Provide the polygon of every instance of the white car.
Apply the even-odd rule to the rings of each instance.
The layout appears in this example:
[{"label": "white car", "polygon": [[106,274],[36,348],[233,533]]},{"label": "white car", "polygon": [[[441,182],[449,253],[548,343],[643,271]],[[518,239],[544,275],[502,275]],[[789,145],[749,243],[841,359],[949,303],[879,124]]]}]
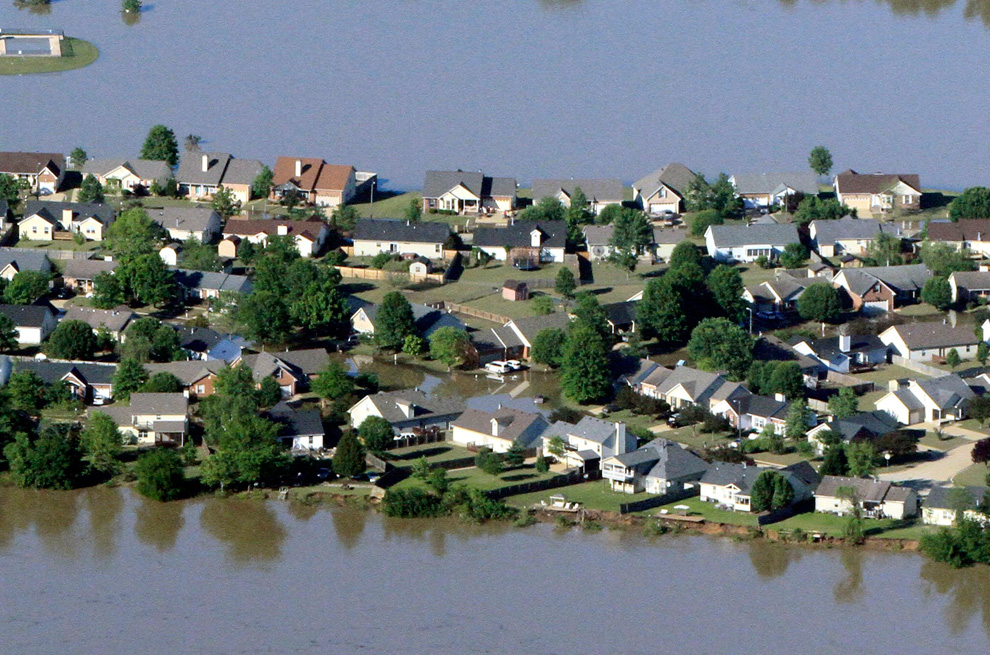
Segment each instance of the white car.
[{"label": "white car", "polygon": [[523,370],[528,367],[519,360],[508,360],[504,363],[507,365],[514,371],[519,371]]},{"label": "white car", "polygon": [[506,361],[496,360],[485,365],[485,370],[491,373],[504,374],[512,371],[513,369]]}]

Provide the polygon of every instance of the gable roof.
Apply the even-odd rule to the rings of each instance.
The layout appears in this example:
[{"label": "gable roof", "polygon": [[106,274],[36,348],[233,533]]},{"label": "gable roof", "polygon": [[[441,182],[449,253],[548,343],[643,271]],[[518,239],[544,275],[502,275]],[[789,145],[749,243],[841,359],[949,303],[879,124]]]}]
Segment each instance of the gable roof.
[{"label": "gable roof", "polygon": [[209,207],[166,207],[159,209],[151,210],[147,213],[153,221],[165,229],[176,229],[193,232],[202,232],[207,231],[213,222],[219,223],[220,217],[216,211]]},{"label": "gable roof", "polygon": [[90,280],[94,280],[97,275],[104,272],[112,272],[118,265],[119,261],[109,261],[102,259],[71,259],[62,262],[62,274],[63,278]]},{"label": "gable roof", "polygon": [[[539,332],[545,329],[552,328],[558,328],[566,330],[570,323],[570,318],[566,312],[555,312],[547,315],[526,317],[510,321],[505,327],[510,329],[514,328],[513,332],[518,331],[518,335],[520,335],[531,345]],[[497,330],[496,335],[501,334]]]},{"label": "gable roof", "polygon": [[134,159],[90,159],[83,163],[81,170],[83,175],[91,174],[95,176],[104,177],[118,168],[123,167],[141,179],[163,182],[172,175],[172,169],[166,162],[158,160]]},{"label": "gable roof", "polygon": [[901,181],[916,191],[921,193],[920,177],[916,174],[885,174],[881,173],[861,174],[851,170],[836,175],[835,180],[836,192],[844,194],[877,194],[885,192]]},{"label": "gable roof", "polygon": [[840,347],[840,336],[810,340],[798,336],[792,339],[792,344],[806,343],[812,351],[821,359],[829,361],[840,355],[847,355],[859,352],[867,352],[879,350],[886,350],[887,346],[875,335],[869,334],[865,335],[850,335],[850,348],[844,352]]},{"label": "gable roof", "polygon": [[182,269],[174,269],[174,277],[178,285],[188,290],[198,290],[202,289],[222,291],[230,291],[239,293],[248,294],[253,290],[253,284],[247,276],[230,274],[223,272],[211,272]]},{"label": "gable roof", "polygon": [[[542,433],[549,425],[543,417],[539,414],[523,411],[508,407],[501,407],[493,412],[489,412],[472,409],[466,409],[450,426],[463,429],[512,442],[517,440],[534,425],[542,426],[539,430],[531,434],[529,440],[525,442],[521,442],[524,447],[528,447],[539,440]],[[492,434],[492,421],[497,421],[502,428],[501,432],[496,435]]]},{"label": "gable roof", "polygon": [[927,238],[931,241],[946,241],[955,242],[970,241],[981,242],[985,240],[990,240],[990,219],[961,219],[955,222],[943,221],[931,221],[927,228]]},{"label": "gable roof", "polygon": [[110,385],[116,372],[117,364],[67,361],[40,361],[25,359],[19,359],[12,362],[12,371],[29,371],[35,373],[45,384],[54,384],[70,373],[85,383],[91,385]]},{"label": "gable roof", "polygon": [[482,198],[484,179],[485,175],[481,172],[469,171],[443,171],[427,170],[426,174],[423,194],[424,198],[438,198],[459,185],[464,187],[478,198]]},{"label": "gable roof", "polygon": [[66,307],[62,321],[75,320],[81,321],[86,323],[95,330],[103,327],[112,332],[121,332],[133,320],[137,319],[137,315],[127,307],[122,305],[110,310],[105,310],[71,305]]},{"label": "gable roof", "polygon": [[977,344],[980,340],[974,333],[972,326],[964,325],[952,326],[942,322],[923,322],[909,323],[893,326],[883,333],[896,332],[910,350],[951,347],[956,346]]},{"label": "gable roof", "polygon": [[[415,419],[419,420],[429,417],[458,415],[465,411],[466,407],[463,401],[449,398],[428,396],[417,388],[396,391],[382,392],[366,396],[384,418],[391,423],[399,423]],[[408,417],[398,408],[397,402],[410,403],[413,407],[413,417]]]},{"label": "gable roof", "polygon": [[228,163],[225,173],[222,180],[223,184],[251,185],[265,166],[260,160],[231,158]]},{"label": "gable roof", "polygon": [[[273,174],[273,185],[277,187],[287,184],[291,184],[305,191],[343,191],[354,170],[352,166],[327,164],[324,160],[317,158],[299,158],[282,156],[277,159]],[[300,175],[296,176],[296,166],[297,160],[300,164]]]},{"label": "gable roof", "polygon": [[280,401],[267,412],[269,418],[279,425],[278,437],[283,438],[306,436],[325,436],[325,431],[319,410],[313,409],[300,409],[294,408],[285,401]]},{"label": "gable roof", "polygon": [[816,242],[820,245],[833,245],[840,240],[866,240],[876,238],[883,230],[881,224],[875,219],[860,219],[847,216],[836,220],[820,220],[812,221],[809,227],[814,231]]},{"label": "gable roof", "polygon": [[919,388],[942,409],[946,409],[958,406],[965,401],[974,398],[975,394],[961,377],[956,374],[948,375],[928,380],[920,380],[916,381]]},{"label": "gable roof", "polygon": [[954,509],[952,499],[953,493],[953,489],[960,489],[964,490],[969,499],[968,509],[974,508],[980,504],[988,490],[986,487],[974,486],[956,487],[952,487],[941,485],[934,485],[931,490],[924,503],[925,508],[938,509]]},{"label": "gable roof", "polygon": [[824,424],[830,429],[840,433],[844,440],[848,441],[854,438],[865,438],[879,437],[900,429],[900,425],[888,412],[876,411],[869,412],[858,412],[848,417],[832,420]]},{"label": "gable roof", "polygon": [[958,288],[974,291],[990,290],[990,271],[957,271],[949,274],[949,280]]},{"label": "gable roof", "polygon": [[796,226],[792,224],[763,224],[759,225],[713,225],[708,228],[711,232],[713,241],[717,248],[726,248],[750,245],[768,244],[783,247],[788,244],[800,242]]},{"label": "gable roof", "polygon": [[660,188],[661,184],[666,186],[683,198],[688,186],[696,177],[695,173],[681,163],[673,162],[639,179],[633,186],[640,191],[644,199],[649,198]]},{"label": "gable roof", "polygon": [[815,493],[816,496],[837,497],[839,488],[850,487],[854,489],[860,502],[883,502],[892,486],[891,482],[864,478],[857,478],[825,475],[822,479]]},{"label": "gable roof", "polygon": [[320,233],[328,229],[326,224],[319,220],[301,220],[258,219],[242,220],[234,219],[228,221],[223,228],[222,233],[225,238],[231,235],[247,237],[263,234],[270,236],[278,235],[280,227],[285,228],[287,235],[304,237],[313,242],[318,241]]},{"label": "gable roof", "polygon": [[450,235],[450,225],[444,222],[432,221],[411,222],[398,219],[363,219],[357,219],[353,235],[353,240],[408,242],[415,243],[442,244]]},{"label": "gable roof", "polygon": [[573,196],[576,189],[580,188],[590,202],[612,202],[621,204],[624,199],[624,189],[621,180],[608,178],[578,179],[534,179],[532,186],[532,196],[535,203],[546,197],[557,197],[561,191],[568,196]]},{"label": "gable roof", "polygon": [[225,337],[218,332],[209,328],[199,327],[174,326],[180,337],[180,347],[187,350],[204,353],[207,352],[221,342]]},{"label": "gable roof", "polygon": [[[616,434],[618,423],[589,416],[583,416],[577,424],[573,424],[563,421],[557,421],[544,433],[543,437],[562,436],[571,436],[600,444],[605,448],[615,448],[614,438]],[[627,439],[633,435],[627,432]],[[635,436],[632,440],[635,444]]]},{"label": "gable roof", "polygon": [[842,276],[846,281],[850,290],[860,296],[868,292],[878,280],[897,291],[906,292],[912,292],[921,291],[926,281],[933,276],[925,264],[914,264],[901,266],[883,266],[843,269],[836,275],[836,279]]},{"label": "gable roof", "polygon": [[716,461],[712,463],[701,479],[701,483],[719,486],[735,485],[743,495],[748,495],[757,477],[764,471],[771,470],[767,467],[749,466],[745,464]]},{"label": "gable roof", "polygon": [[541,246],[545,248],[564,248],[566,243],[566,221],[547,221],[543,222],[525,221],[515,221],[508,226],[503,228],[484,227],[475,229],[473,245],[481,247],[496,247],[527,248],[532,246],[531,234],[534,230],[538,230],[542,236]]},{"label": "gable roof", "polygon": [[309,348],[311,349],[289,350],[272,353],[276,358],[290,366],[300,371],[307,376],[317,375],[329,364],[330,360],[328,352],[323,348]]},{"label": "gable roof", "polygon": [[760,173],[732,175],[732,180],[738,194],[766,194],[770,195],[781,193],[789,189],[809,195],[818,195],[818,177],[812,172],[792,172]]},{"label": "gable roof", "polygon": [[[183,184],[220,185],[227,167],[232,157],[229,153],[216,153],[196,152],[186,154],[182,158],[176,173],[176,181]],[[204,159],[207,163],[205,171],[203,165]]]},{"label": "gable roof", "polygon": [[[417,303],[410,303],[412,309],[415,326],[419,332],[428,337],[440,327],[450,326],[462,330],[466,330],[466,326],[454,315],[438,309]],[[358,309],[363,309],[370,322],[374,325],[376,321],[379,308],[379,304],[371,304]]]},{"label": "gable roof", "polygon": [[226,366],[225,362],[214,360],[209,361],[191,360],[160,363],[149,363],[144,365],[149,375],[160,372],[166,372],[172,374],[181,381],[183,385],[188,386],[205,377],[216,374]]},{"label": "gable roof", "polygon": [[22,175],[35,175],[39,173],[46,167],[50,167],[57,176],[65,169],[65,156],[59,153],[11,152],[0,152],[0,173],[8,173]]},{"label": "gable roof", "polygon": [[11,265],[16,268],[18,272],[23,271],[49,272],[52,268],[52,264],[45,252],[14,248],[0,248],[0,271]]},{"label": "gable roof", "polygon": [[129,414],[187,414],[189,401],[182,393],[153,393],[137,392],[131,394],[129,407],[125,408]]},{"label": "gable roof", "polygon": [[583,227],[583,231],[588,247],[601,246],[607,246],[611,244],[611,240],[614,232],[614,226],[610,224],[605,225],[587,225]]},{"label": "gable roof", "polygon": [[47,317],[53,315],[51,311],[47,305],[18,305],[0,304],[0,314],[10,319],[16,327],[39,328],[43,326]]},{"label": "gable roof", "polygon": [[676,443],[662,438],[658,438],[653,440],[636,450],[613,457],[627,468],[646,469],[644,476],[668,480],[677,480],[702,474],[709,468],[708,463]]}]

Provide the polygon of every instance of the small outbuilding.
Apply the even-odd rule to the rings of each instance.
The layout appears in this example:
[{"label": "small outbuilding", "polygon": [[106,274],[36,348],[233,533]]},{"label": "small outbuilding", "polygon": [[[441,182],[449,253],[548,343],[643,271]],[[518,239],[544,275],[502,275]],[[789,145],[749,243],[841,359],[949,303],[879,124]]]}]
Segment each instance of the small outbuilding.
[{"label": "small outbuilding", "polygon": [[509,279],[504,282],[502,290],[502,295],[504,299],[511,301],[526,301],[529,297],[529,291],[527,282]]}]

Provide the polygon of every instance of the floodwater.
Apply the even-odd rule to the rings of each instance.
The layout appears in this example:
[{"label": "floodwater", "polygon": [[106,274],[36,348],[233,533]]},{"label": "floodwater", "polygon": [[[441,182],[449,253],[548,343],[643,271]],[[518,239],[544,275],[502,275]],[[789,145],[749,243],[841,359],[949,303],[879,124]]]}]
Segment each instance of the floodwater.
[{"label": "floodwater", "polygon": [[181,137],[192,132],[205,138],[204,147],[273,163],[277,155],[316,156],[378,172],[391,188],[420,188],[426,168],[458,167],[517,177],[524,183],[541,176],[612,176],[629,182],[672,160],[709,174],[804,169],[811,146],[825,143],[833,152],[836,170],[918,172],[924,185],[958,188],[984,182],[990,163],[990,132],[986,128],[990,59],[990,0],[505,0],[483,3],[446,0],[353,2],[344,0],[239,1],[151,0],[140,17],[123,20],[116,1],[56,0],[48,11],[18,10],[11,0],[0,0],[0,28],[57,28],[97,43],[102,55],[94,66],[52,76],[0,77],[0,149],[67,151],[80,145],[95,157],[135,156],[151,123],[166,123]]},{"label": "floodwater", "polygon": [[402,521],[383,518],[373,512],[272,502],[211,499],[163,504],[149,501],[128,490],[99,488],[76,492],[44,492],[0,489],[0,652],[82,654],[430,653],[566,654],[743,653],[985,653],[990,647],[990,568],[954,571],[917,555],[810,549],[698,536],[641,537],[637,531],[589,533],[549,527],[474,526],[455,521]]}]

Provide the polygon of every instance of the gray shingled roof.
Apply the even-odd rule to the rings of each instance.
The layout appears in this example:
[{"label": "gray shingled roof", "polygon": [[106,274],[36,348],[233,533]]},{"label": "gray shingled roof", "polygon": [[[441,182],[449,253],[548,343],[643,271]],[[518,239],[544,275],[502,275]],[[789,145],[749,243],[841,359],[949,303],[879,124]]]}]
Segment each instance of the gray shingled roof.
[{"label": "gray shingled roof", "polygon": [[951,347],[977,344],[980,339],[975,335],[972,326],[964,325],[952,326],[943,322],[929,321],[903,324],[889,328],[898,334],[910,350]]},{"label": "gray shingled roof", "polygon": [[880,222],[874,219],[860,219],[847,216],[837,220],[823,220],[813,221],[809,227],[815,229],[815,239],[819,245],[832,245],[841,240],[851,240],[855,239],[864,240],[874,239],[883,231]]},{"label": "gray shingled roof", "polygon": [[189,400],[181,393],[146,393],[141,392],[130,394],[129,414],[184,414],[188,411]]},{"label": "gray shingled roof", "polygon": [[730,463],[718,461],[711,464],[701,479],[701,483],[722,486],[733,484],[739,488],[741,494],[749,494],[751,488],[757,477],[763,472],[770,469],[766,467],[750,466],[743,464]]},{"label": "gray shingled roof", "polygon": [[[181,184],[219,185],[223,179],[226,170],[232,156],[228,153],[217,153],[191,152],[184,155],[176,172],[176,180]],[[203,170],[203,158],[207,159],[207,171]]]},{"label": "gray shingled roof", "polygon": [[954,509],[951,502],[953,489],[962,489],[968,494],[970,501],[968,508],[974,508],[981,503],[988,490],[986,487],[973,486],[959,487],[952,487],[940,485],[935,485],[931,490],[924,503],[925,508],[938,509]]},{"label": "gray shingled roof", "polygon": [[826,475],[822,479],[814,495],[825,497],[838,497],[838,490],[843,487],[850,487],[856,490],[860,502],[882,502],[886,497],[892,486],[891,482],[862,478],[856,478]]},{"label": "gray shingled roof", "polygon": [[477,197],[482,198],[484,177],[482,172],[462,171],[427,171],[426,174],[423,194],[424,198],[438,198],[458,185],[462,185]]},{"label": "gray shingled roof", "polygon": [[222,180],[223,184],[251,185],[265,166],[260,160],[231,158],[228,163],[227,168]]},{"label": "gray shingled roof", "polygon": [[92,159],[85,162],[81,169],[82,175],[91,174],[98,176],[104,176],[120,166],[124,166],[142,179],[163,182],[172,175],[172,170],[166,162],[157,160],[133,159]]},{"label": "gray shingled roof", "polygon": [[92,280],[101,273],[113,271],[120,262],[100,259],[70,259],[62,262],[62,270],[63,278],[67,278],[88,280]]},{"label": "gray shingled roof", "polygon": [[981,291],[990,290],[990,271],[965,271],[963,272],[954,272],[950,274],[949,279],[959,288],[970,291]]},{"label": "gray shingled roof", "polygon": [[931,273],[925,264],[914,264],[913,265],[868,267],[845,269],[838,274],[844,276],[852,292],[861,296],[871,289],[876,282],[880,281],[898,291],[907,292],[920,291],[927,280],[931,278]]},{"label": "gray shingled roof", "polygon": [[716,248],[726,248],[753,245],[769,244],[782,248],[788,244],[801,242],[796,227],[792,224],[775,224],[771,225],[714,225],[710,227]]},{"label": "gray shingled roof", "polygon": [[614,457],[627,468],[635,468],[640,469],[650,466],[644,473],[646,476],[669,480],[677,480],[701,475],[708,470],[708,463],[674,442],[661,438],[657,438],[634,451]]},{"label": "gray shingled roof", "polygon": [[0,304],[0,314],[9,318],[13,321],[15,326],[20,327],[41,328],[47,315],[51,315],[51,311],[47,306],[37,305],[16,305]]},{"label": "gray shingled roof", "polygon": [[234,292],[248,294],[253,290],[253,284],[247,276],[237,275],[221,272],[211,272],[182,269],[174,269],[176,283],[182,287],[190,290],[203,289]]},{"label": "gray shingled roof", "polygon": [[507,407],[503,407],[493,412],[487,412],[474,409],[467,409],[452,423],[452,427],[458,427],[463,429],[488,435],[492,435],[492,421],[496,420],[502,427],[502,432],[496,436],[510,442],[515,442],[528,430],[535,424],[542,425],[542,429],[533,435],[531,440],[521,444],[528,448],[539,439],[542,433],[549,425],[541,415]]},{"label": "gray shingled roof", "polygon": [[866,335],[850,335],[850,347],[847,352],[841,351],[839,337],[810,340],[795,336],[792,341],[794,345],[803,342],[807,343],[815,354],[824,360],[828,361],[840,354],[851,354],[859,352],[869,352],[877,350],[886,350],[887,346],[875,335],[870,334]]},{"label": "gray shingled roof", "polygon": [[606,225],[587,225],[583,227],[583,232],[586,238],[587,246],[589,247],[610,245],[614,230],[614,226],[610,224]]},{"label": "gray shingled roof", "polygon": [[643,197],[647,198],[659,189],[661,182],[683,197],[689,184],[695,179],[696,174],[684,165],[677,162],[673,162],[641,178],[634,184],[635,188],[640,190]]},{"label": "gray shingled roof", "polygon": [[195,232],[201,232],[208,229],[214,216],[219,220],[219,216],[211,207],[166,207],[159,209],[151,210],[147,213],[153,221],[166,229],[177,229]]},{"label": "gray shingled roof", "polygon": [[558,328],[566,330],[570,323],[570,318],[566,312],[555,312],[548,315],[525,317],[509,322],[516,327],[528,341],[532,344],[537,334],[541,331],[548,328]]},{"label": "gray shingled roof", "polygon": [[114,208],[108,204],[98,203],[85,203],[42,201],[28,201],[25,205],[24,217],[27,218],[37,214],[60,225],[62,216],[64,210],[69,210],[73,212],[73,221],[80,221],[90,217],[94,217],[107,227],[112,223],[116,215]]},{"label": "gray shingled roof", "polygon": [[0,271],[10,265],[15,266],[18,271],[28,271],[47,272],[52,269],[52,265],[46,253],[37,251],[15,248],[2,248],[0,251]]},{"label": "gray shingled roof", "polygon": [[783,191],[786,187],[810,195],[818,195],[818,177],[812,172],[800,172],[793,172],[741,174],[732,176],[738,194],[775,194]]},{"label": "gray shingled roof", "polygon": [[622,182],[618,179],[597,178],[593,179],[534,179],[532,186],[532,198],[535,203],[546,197],[556,197],[561,190],[569,196],[573,196],[576,189],[580,188],[590,202],[607,202],[621,204],[624,199],[624,191]]},{"label": "gray shingled roof", "polygon": [[286,401],[281,401],[268,411],[269,418],[279,425],[278,437],[283,438],[306,436],[325,436],[325,431],[319,410],[313,409],[298,409],[291,407]]},{"label": "gray shingled roof", "polygon": [[[460,415],[467,408],[462,400],[440,397],[431,397],[416,388],[396,391],[386,392],[379,392],[368,397],[383,417],[391,423],[400,423],[412,420],[420,420],[431,417],[450,416]],[[414,407],[414,418],[407,417],[397,406],[397,401],[412,403]]]},{"label": "gray shingled roof", "polygon": [[858,436],[873,437],[878,437],[900,429],[900,425],[889,413],[878,411],[860,412],[845,418],[832,420],[827,423],[829,428],[841,434],[844,440],[848,441]]},{"label": "gray shingled roof", "polygon": [[183,385],[188,386],[201,379],[211,374],[216,374],[226,366],[225,362],[216,360],[207,361],[193,360],[162,363],[149,363],[144,366],[150,375],[160,372],[166,372],[172,374],[181,381]]},{"label": "gray shingled roof", "polygon": [[450,235],[450,225],[444,222],[432,221],[411,222],[397,219],[358,219],[353,234],[353,240],[410,242],[435,244],[444,242]]},{"label": "gray shingled roof", "polygon": [[481,247],[499,247],[524,248],[531,247],[531,234],[535,228],[543,234],[541,247],[550,248],[563,248],[566,243],[566,225],[564,221],[550,222],[515,221],[512,225],[502,228],[477,228],[474,233],[473,245]]},{"label": "gray shingled roof", "polygon": [[28,360],[13,360],[13,371],[29,371],[35,373],[45,384],[52,384],[62,379],[68,374],[71,373],[89,385],[106,385],[111,384],[117,368],[116,364],[84,362],[39,361]]},{"label": "gray shingled roof", "polygon": [[62,321],[76,320],[85,322],[95,330],[103,327],[112,332],[118,332],[124,330],[129,323],[137,318],[136,314],[124,305],[110,310],[104,310],[71,305],[66,307]]}]

